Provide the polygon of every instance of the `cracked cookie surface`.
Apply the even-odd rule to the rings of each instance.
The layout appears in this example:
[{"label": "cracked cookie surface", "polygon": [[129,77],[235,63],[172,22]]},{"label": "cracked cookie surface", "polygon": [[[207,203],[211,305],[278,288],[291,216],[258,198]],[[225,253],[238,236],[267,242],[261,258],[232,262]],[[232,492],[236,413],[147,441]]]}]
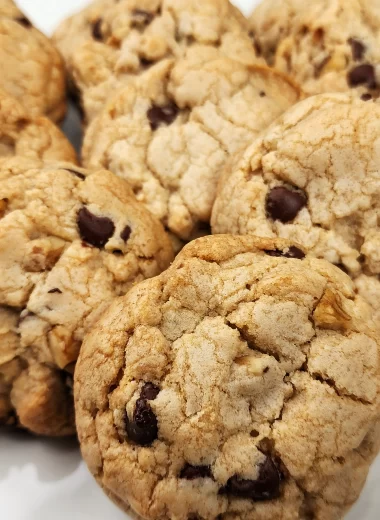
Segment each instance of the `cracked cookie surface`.
[{"label": "cracked cookie surface", "polygon": [[72,389],[72,374],[84,334],[93,327],[113,298],[125,294],[134,283],[156,275],[168,266],[173,256],[170,241],[161,225],[135,198],[128,184],[107,171],[87,171],[66,163],[49,164],[20,158],[0,160],[0,422],[7,424],[15,423],[35,433],[45,435],[66,435],[74,432]]},{"label": "cracked cookie surface", "polygon": [[380,85],[380,5],[372,0],[318,0],[310,3],[299,0],[264,0],[254,11],[250,20],[251,34],[258,54],[263,55],[270,64],[294,77],[300,84],[305,92],[312,95],[327,92],[343,92],[351,89],[364,99],[370,99],[372,95],[378,97]]},{"label": "cracked cookie surface", "polygon": [[247,23],[239,11],[226,0],[124,0],[99,0],[90,4],[86,9],[63,22],[56,32],[54,39],[66,60],[69,72],[81,98],[86,117],[89,122],[104,104],[109,96],[115,89],[164,59],[181,57],[187,48],[197,43],[220,49],[225,54],[246,64],[252,64],[261,61],[256,55],[246,27]]},{"label": "cracked cookie surface", "polygon": [[106,492],[126,508],[131,507],[145,519],[225,519],[285,520],[305,519],[337,520],[357,499],[379,445],[378,407],[379,403],[379,347],[367,304],[355,293],[353,283],[345,273],[323,260],[305,256],[299,246],[277,239],[222,235],[198,239],[185,247],[168,270],[156,278],[138,284],[126,296],[115,301],[97,326],[84,340],[75,376],[77,426],[83,455],[90,469]]},{"label": "cracked cookie surface", "polygon": [[315,255],[323,258],[339,266],[357,280],[357,288],[373,306],[377,320],[380,324],[380,221],[380,165],[378,137],[380,130],[380,106],[372,101],[368,103],[342,94],[323,94],[303,101],[288,111],[253,143],[226,173],[221,181],[212,216],[212,230],[216,233],[248,234],[273,237],[277,236],[297,241]]},{"label": "cracked cookie surface", "polygon": [[198,45],[189,50],[184,58],[176,61],[167,60],[148,72],[145,76],[124,88],[111,99],[102,112],[88,128],[83,148],[83,161],[86,166],[107,168],[130,183],[137,197],[177,237],[187,240],[205,224],[209,222],[218,179],[228,158],[243,148],[276,118],[299,99],[299,90],[285,77],[264,66],[247,67],[224,56],[218,49]]},{"label": "cracked cookie surface", "polygon": [[48,38],[35,28],[25,15],[19,10],[12,0],[0,0],[0,62],[2,66],[0,78],[0,88],[4,89],[7,93],[22,102],[30,115],[34,116],[45,115],[56,122],[62,120],[66,111],[66,92],[64,66],[63,59]]},{"label": "cracked cookie surface", "polygon": [[13,98],[0,88],[0,157],[15,156],[20,156],[47,161],[55,160],[76,163],[77,161],[76,153],[70,143],[57,126],[44,116],[31,116],[21,103],[17,99]]}]

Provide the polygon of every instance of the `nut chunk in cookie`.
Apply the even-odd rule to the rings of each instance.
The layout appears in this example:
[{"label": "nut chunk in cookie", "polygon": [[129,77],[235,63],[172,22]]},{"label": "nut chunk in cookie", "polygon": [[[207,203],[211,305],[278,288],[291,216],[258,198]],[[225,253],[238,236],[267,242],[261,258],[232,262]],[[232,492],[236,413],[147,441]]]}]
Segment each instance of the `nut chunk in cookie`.
[{"label": "nut chunk in cookie", "polygon": [[269,64],[290,75],[299,82],[306,93],[312,95],[327,92],[343,92],[350,91],[365,100],[379,96],[380,82],[379,68],[380,64],[380,2],[372,0],[314,0],[310,2],[299,0],[263,0],[254,11],[250,19],[251,37],[258,54],[264,57]]},{"label": "nut chunk in cookie", "polygon": [[59,121],[63,119],[66,111],[66,86],[64,64],[62,57],[49,39],[32,25],[31,21],[21,12],[12,0],[0,0],[0,61],[1,65],[0,88],[23,103],[29,114],[33,116],[45,115],[54,121]]},{"label": "nut chunk in cookie", "polygon": [[227,58],[217,49],[199,45],[191,48],[183,59],[175,61],[166,60],[141,78],[118,92],[88,128],[83,149],[83,159],[86,166],[107,168],[130,182],[137,197],[177,237],[187,240],[197,233],[202,226],[209,223],[218,180],[229,158],[243,149],[264,129],[299,99],[299,91],[287,78],[264,66],[248,67],[234,60]]},{"label": "nut chunk in cookie", "polygon": [[316,256],[323,258],[337,265],[352,276],[359,291],[373,306],[376,318],[380,324],[380,161],[378,137],[380,133],[380,104],[372,102],[365,102],[345,94],[322,94],[303,101],[289,110],[256,140],[254,140],[243,155],[231,165],[221,181],[212,216],[212,228],[214,233],[248,234],[271,237],[277,236],[296,241]]},{"label": "nut chunk in cookie", "polygon": [[94,327],[96,322],[114,298],[124,294],[137,282],[161,273],[170,263],[173,257],[170,241],[162,226],[135,198],[128,184],[107,171],[86,171],[68,163],[45,163],[18,157],[0,160],[0,424],[16,424],[37,434],[57,436],[75,432],[72,390],[72,375],[84,335]]},{"label": "nut chunk in cookie", "polygon": [[138,284],[125,296],[116,300],[84,341],[75,376],[77,426],[84,458],[103,489],[120,504],[147,519],[228,518],[305,520],[304,510],[317,520],[331,520],[340,517],[357,499],[379,444],[378,408],[379,404],[379,346],[366,303],[355,293],[353,283],[346,274],[326,261],[307,256],[297,244],[277,239],[221,235],[198,239],[185,247],[168,270],[159,276]]},{"label": "nut chunk in cookie", "polygon": [[17,99],[10,96],[0,88],[0,157],[17,156],[28,157],[32,159],[40,159],[46,161],[64,161],[76,163],[77,159],[75,151],[70,143],[58,127],[52,122],[44,116],[31,116],[28,111]]},{"label": "nut chunk in cookie", "polygon": [[203,44],[215,49],[219,49],[222,53],[248,66],[264,60],[258,58],[248,34],[247,22],[238,10],[227,0],[95,0],[83,10],[64,21],[57,30],[54,36],[54,40],[65,58],[69,74],[77,96],[81,101],[87,121],[91,121],[101,108],[115,89],[128,83],[133,79],[167,58],[180,58],[193,44]]}]

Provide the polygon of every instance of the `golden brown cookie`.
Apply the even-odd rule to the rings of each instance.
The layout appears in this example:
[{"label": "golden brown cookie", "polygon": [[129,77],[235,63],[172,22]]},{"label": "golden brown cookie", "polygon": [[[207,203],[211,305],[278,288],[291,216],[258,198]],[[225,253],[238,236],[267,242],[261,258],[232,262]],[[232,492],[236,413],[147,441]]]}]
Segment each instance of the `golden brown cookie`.
[{"label": "golden brown cookie", "polygon": [[83,338],[115,297],[126,293],[135,282],[157,275],[168,266],[173,256],[170,242],[160,223],[136,200],[128,184],[107,171],[87,171],[66,163],[48,164],[18,157],[0,161],[0,319],[0,422],[8,424],[14,422],[36,434],[47,435],[66,435],[74,432],[72,393],[72,374]]},{"label": "golden brown cookie", "polygon": [[130,183],[138,199],[175,235],[184,240],[191,238],[209,223],[218,180],[228,159],[247,145],[277,117],[299,100],[300,90],[284,76],[264,66],[247,66],[228,58],[219,50],[209,46],[194,45],[182,59],[163,61],[140,78],[115,94],[88,129],[83,146],[83,161],[86,166],[107,168]]},{"label": "golden brown cookie", "polygon": [[64,65],[62,58],[49,39],[34,27],[28,19],[18,8],[12,0],[0,0],[0,61],[1,65],[0,88],[21,102],[32,117],[44,115],[55,121],[63,120],[66,110],[66,95]]},{"label": "golden brown cookie", "polygon": [[357,288],[373,306],[380,324],[380,160],[378,136],[380,132],[380,105],[372,101],[365,102],[343,94],[323,94],[303,101],[289,110],[255,141],[226,171],[221,183],[213,210],[212,227],[214,233],[250,234],[271,237],[277,236],[297,241],[313,254],[339,266],[358,281]]},{"label": "golden brown cookie", "polygon": [[168,270],[158,277],[138,284],[125,296],[115,301],[83,344],[75,376],[77,426],[83,455],[90,469],[106,492],[126,508],[131,507],[145,519],[185,519],[190,517],[271,520],[331,520],[341,518],[358,497],[379,444],[378,410],[379,400],[379,346],[368,306],[355,292],[353,283],[342,271],[325,261],[306,256],[298,246],[284,240],[223,235],[199,239],[185,247]]},{"label": "golden brown cookie", "polygon": [[81,99],[87,121],[91,121],[117,87],[124,85],[137,75],[141,75],[148,69],[164,59],[181,57],[187,49],[196,43],[220,49],[223,53],[245,64],[253,64],[261,60],[257,57],[248,33],[247,23],[239,11],[226,0],[96,0],[83,10],[63,22],[56,32],[54,39],[66,60],[68,70],[73,83],[75,95]]}]

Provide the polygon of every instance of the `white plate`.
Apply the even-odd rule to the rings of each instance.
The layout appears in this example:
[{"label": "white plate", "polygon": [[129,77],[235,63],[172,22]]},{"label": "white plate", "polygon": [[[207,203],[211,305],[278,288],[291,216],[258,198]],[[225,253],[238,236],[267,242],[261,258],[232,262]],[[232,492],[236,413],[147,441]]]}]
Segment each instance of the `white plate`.
[{"label": "white plate", "polygon": [[[126,515],[117,509],[100,491],[81,460],[78,448],[74,441],[57,441],[34,438],[19,432],[11,434],[0,433],[0,520],[126,520]],[[87,4],[89,0],[18,0],[19,5],[30,17],[36,25],[47,33],[51,33],[63,17]],[[372,469],[365,489],[360,500],[345,520],[379,520],[380,502],[380,458]],[[252,0],[238,0],[234,2],[247,14],[256,2]]]}]

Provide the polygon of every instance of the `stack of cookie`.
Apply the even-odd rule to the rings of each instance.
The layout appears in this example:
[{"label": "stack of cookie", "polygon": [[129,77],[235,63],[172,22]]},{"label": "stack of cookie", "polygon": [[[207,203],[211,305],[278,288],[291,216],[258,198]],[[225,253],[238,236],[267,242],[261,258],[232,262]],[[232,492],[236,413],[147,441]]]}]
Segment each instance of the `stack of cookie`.
[{"label": "stack of cookie", "polygon": [[[216,520],[339,520],[359,497],[370,466],[380,448],[380,131],[379,80],[380,10],[368,0],[313,2],[264,0],[248,21],[226,0],[98,0],[64,22],[53,37],[66,62],[67,84],[81,111],[85,133],[81,168],[75,162],[74,152],[54,124],[35,113],[36,108],[57,120],[59,101],[53,108],[52,91],[62,99],[62,62],[39,90],[38,100],[18,92],[19,80],[10,77],[0,94],[1,146],[0,179],[0,420],[46,436],[78,433],[84,458],[104,491],[123,509],[148,520]],[[22,31],[36,31],[13,16],[14,5],[6,2],[5,23],[22,25]],[[21,77],[28,63],[22,56]]]}]

